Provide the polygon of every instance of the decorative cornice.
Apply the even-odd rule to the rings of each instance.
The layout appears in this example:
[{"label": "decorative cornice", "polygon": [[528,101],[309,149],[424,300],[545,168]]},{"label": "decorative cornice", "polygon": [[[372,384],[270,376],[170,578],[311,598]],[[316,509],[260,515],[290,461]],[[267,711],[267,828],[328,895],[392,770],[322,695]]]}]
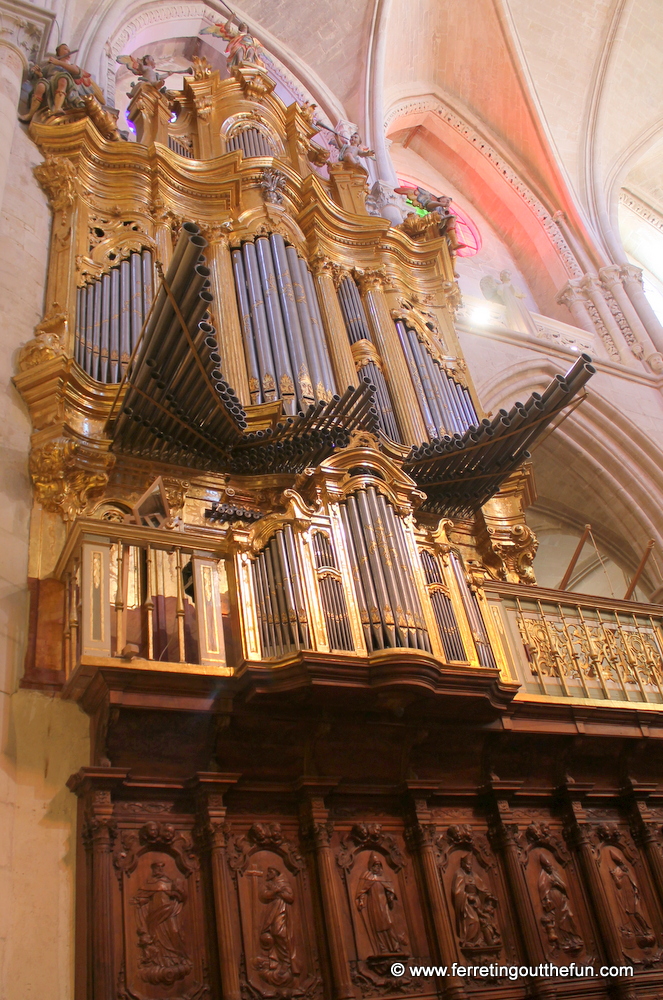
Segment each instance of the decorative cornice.
[{"label": "decorative cornice", "polygon": [[38,62],[44,54],[55,16],[54,12],[17,0],[0,0],[0,41],[13,46],[25,62],[26,68],[29,62]]},{"label": "decorative cornice", "polygon": [[477,131],[439,98],[431,94],[403,101],[392,107],[385,117],[385,129],[396,119],[405,114],[415,112],[432,112],[439,115],[442,120],[466,139],[491,163],[503,179],[509,183],[540,222],[571,277],[581,277],[582,271],[573,252],[566,241],[553,216],[525,183],[504,157]]},{"label": "decorative cornice", "polygon": [[663,232],[663,214],[656,210],[655,208],[628,189],[623,188],[620,192],[619,201],[620,204],[634,213],[660,232]]}]

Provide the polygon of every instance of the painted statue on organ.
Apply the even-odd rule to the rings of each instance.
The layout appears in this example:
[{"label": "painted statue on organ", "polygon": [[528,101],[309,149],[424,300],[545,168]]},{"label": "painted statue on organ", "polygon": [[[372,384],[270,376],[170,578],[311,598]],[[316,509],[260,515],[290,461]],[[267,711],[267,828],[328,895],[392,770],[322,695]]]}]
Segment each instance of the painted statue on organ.
[{"label": "painted statue on organ", "polygon": [[264,69],[265,65],[261,57],[261,45],[250,32],[248,25],[241,21],[236,29],[233,25],[233,21],[230,17],[224,25],[220,23],[204,27],[198,34],[204,35],[209,34],[225,39],[229,42],[225,52],[228,70],[232,71],[236,67],[247,64],[256,66]]},{"label": "painted statue on organ", "polygon": [[370,158],[375,158],[375,152],[362,144],[359,133],[355,132],[349,138],[333,133],[334,141],[339,150],[339,162],[349,169],[367,174],[367,169],[361,161],[361,159]]},{"label": "painted statue on organ", "polygon": [[74,54],[64,42],[57,46],[55,56],[48,57],[43,63],[32,66],[30,76],[33,85],[28,112],[19,119],[28,124],[39,110],[51,115],[61,115],[70,109],[86,108],[85,98],[95,98],[100,104],[104,103],[103,93],[87,71],[73,62],[71,58]]}]

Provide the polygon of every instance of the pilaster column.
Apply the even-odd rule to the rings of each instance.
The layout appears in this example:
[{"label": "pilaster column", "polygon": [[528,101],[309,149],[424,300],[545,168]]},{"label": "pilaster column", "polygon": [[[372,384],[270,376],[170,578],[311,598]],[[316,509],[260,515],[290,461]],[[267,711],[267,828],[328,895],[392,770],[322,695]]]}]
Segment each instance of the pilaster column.
[{"label": "pilaster column", "polygon": [[314,277],[322,316],[325,329],[327,345],[332,364],[338,392],[342,394],[349,385],[357,386],[358,378],[348,337],[333,278],[335,264],[322,254],[315,254],[309,262]]},{"label": "pilaster column", "polygon": [[51,230],[49,263],[45,301],[47,314],[53,311],[65,314],[68,321],[69,343],[63,345],[67,353],[71,353],[76,320],[76,269],[74,265],[77,248],[74,235],[77,231],[78,209],[76,203],[77,170],[67,156],[48,156],[32,170],[35,177],[47,195],[53,214]]},{"label": "pilaster column", "polygon": [[627,801],[631,822],[632,830],[636,844],[642,849],[647,861],[661,906],[663,909],[663,850],[662,823],[653,819],[647,800],[650,794],[657,791],[658,786],[638,783],[630,780],[627,792]]},{"label": "pilaster column", "polygon": [[227,230],[223,225],[210,224],[200,228],[203,236],[208,240],[207,260],[211,271],[211,288],[214,300],[212,309],[217,328],[218,340],[223,360],[223,373],[244,406],[249,405],[251,401],[241,325],[237,301]]},{"label": "pilaster column", "polygon": [[[437,833],[426,798],[426,793],[432,790],[427,783],[420,784],[408,782],[408,788],[412,797],[411,808],[411,823],[408,829],[408,840],[419,863],[424,890],[435,933],[439,962],[448,969],[452,968],[454,962],[460,962],[440,879],[435,843]],[[463,1000],[466,996],[465,984],[460,976],[446,976],[440,981],[443,991],[443,996],[452,1000]]]},{"label": "pilaster column", "polygon": [[621,363],[630,367],[634,365],[634,355],[604,297],[599,278],[594,274],[586,274],[582,280],[580,285],[586,292],[596,308],[605,327],[612,339],[618,352]]},{"label": "pilaster column", "polygon": [[405,357],[402,350],[384,291],[385,276],[381,269],[373,271],[356,272],[356,279],[364,301],[375,344],[383,361],[385,378],[390,386],[392,401],[401,433],[406,444],[419,444],[429,439]]},{"label": "pilaster column", "polygon": [[171,113],[167,100],[152,84],[141,82],[134,88],[127,112],[127,119],[135,125],[138,142],[149,146],[157,142],[167,146],[168,136],[168,129]]},{"label": "pilaster column", "polygon": [[658,352],[627,293],[622,283],[619,265],[601,268],[599,275],[603,284],[609,289],[622,312],[634,335],[643,348],[645,360],[653,371],[659,373],[663,371],[663,356]]},{"label": "pilaster column", "polygon": [[165,273],[168,269],[173,253],[173,241],[171,224],[173,216],[161,197],[156,197],[153,202],[151,208],[151,213],[154,224],[154,238],[157,245],[157,256],[163,267]]},{"label": "pilaster column", "polygon": [[199,828],[210,854],[214,907],[219,955],[222,992],[224,1000],[241,1000],[238,958],[239,950],[236,943],[230,902],[232,893],[226,855],[225,820],[227,811],[224,801],[224,794],[241,778],[240,774],[220,774],[212,773],[197,773],[194,782],[198,799],[199,815]]},{"label": "pilaster column", "polygon": [[567,283],[558,294],[556,301],[560,304],[567,306],[573,316],[577,326],[596,336],[597,332],[586,305],[586,301],[583,292],[576,279]]},{"label": "pilaster column", "polygon": [[23,73],[30,63],[40,60],[55,14],[51,11],[47,11],[22,0],[0,0],[0,22],[2,29],[0,40],[0,209],[2,206],[13,137],[17,122],[18,109]]},{"label": "pilaster column", "polygon": [[298,783],[301,799],[300,811],[303,837],[310,846],[317,871],[332,977],[332,994],[335,1000],[353,1000],[355,992],[350,976],[349,961],[342,930],[341,914],[337,892],[338,877],[331,844],[333,825],[323,798],[338,783],[338,779],[301,778]]},{"label": "pilaster column", "polygon": [[[624,964],[624,957],[618,932],[613,920],[610,905],[597,862],[597,850],[593,841],[591,827],[587,820],[580,796],[589,789],[579,784],[566,786],[566,795],[569,812],[568,837],[576,852],[593,907],[608,963],[619,966]],[[611,982],[616,995],[623,1000],[636,1000],[635,990],[630,980],[614,978]]]},{"label": "pilaster column", "polygon": [[663,353],[663,327],[645,294],[642,281],[642,270],[633,264],[627,264],[620,267],[620,276],[627,294],[647,330],[656,350]]},{"label": "pilaster column", "polygon": [[[491,781],[491,788],[494,796],[491,835],[491,842],[502,863],[511,894],[517,919],[521,932],[527,960],[532,967],[548,963],[538,929],[538,924],[530,895],[515,836],[518,827],[511,821],[511,808],[505,794],[516,790],[523,782],[505,782]],[[552,1000],[556,995],[553,984],[549,981],[537,978],[530,981],[532,993],[543,1000]]]}]

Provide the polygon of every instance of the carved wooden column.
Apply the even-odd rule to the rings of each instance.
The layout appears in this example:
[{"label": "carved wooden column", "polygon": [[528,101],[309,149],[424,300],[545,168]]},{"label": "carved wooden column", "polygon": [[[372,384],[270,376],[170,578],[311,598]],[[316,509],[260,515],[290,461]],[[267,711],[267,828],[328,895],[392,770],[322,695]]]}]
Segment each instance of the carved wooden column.
[{"label": "carved wooden column", "polygon": [[172,215],[161,198],[157,197],[153,202],[151,208],[151,213],[154,224],[154,238],[157,245],[157,256],[166,272],[173,256],[173,241],[171,225]]},{"label": "carved wooden column", "polygon": [[67,785],[83,802],[83,822],[81,832],[89,862],[87,885],[85,885],[87,937],[92,952],[88,955],[88,973],[93,984],[93,1000],[117,1000],[117,972],[115,965],[113,914],[113,892],[117,892],[113,867],[112,851],[116,833],[113,815],[112,790],[127,778],[128,770],[110,767],[105,768],[83,768],[69,779]]},{"label": "carved wooden column", "polygon": [[318,877],[333,983],[333,997],[337,1000],[349,1000],[356,995],[350,976],[349,962],[342,931],[341,916],[337,893],[336,867],[331,844],[333,828],[323,797],[338,783],[338,779],[301,778],[297,785],[301,795],[301,815],[303,839],[311,845]]},{"label": "carved wooden column", "polygon": [[[566,784],[564,789],[568,812],[567,834],[571,845],[576,851],[592,904],[603,943],[606,957],[610,964],[618,966],[625,964],[622,945],[613,917],[611,909],[598,865],[597,849],[593,841],[591,826],[587,820],[581,797],[594,786],[580,783]],[[623,1000],[637,1000],[632,980],[614,979],[610,981],[615,994]]]},{"label": "carved wooden column", "polygon": [[419,444],[429,439],[407,365],[384,292],[385,275],[381,269],[355,274],[365,304],[375,344],[383,361],[386,379],[390,385],[392,401],[401,433],[406,444]]},{"label": "carved wooden column", "polygon": [[327,344],[339,393],[342,394],[349,385],[357,385],[358,378],[344,321],[333,279],[334,263],[322,254],[315,254],[310,261],[310,266],[315,279],[321,311],[325,328]]},{"label": "carved wooden column", "polygon": [[48,197],[53,214],[47,284],[45,298],[45,312],[47,316],[59,313],[66,315],[69,332],[69,343],[63,345],[66,352],[71,354],[73,347],[73,333],[75,328],[76,276],[75,260],[77,249],[75,236],[77,225],[79,200],[76,196],[76,184],[77,172],[73,163],[67,157],[47,155],[43,162],[35,167],[33,173]]},{"label": "carved wooden column", "polygon": [[663,911],[663,843],[661,833],[662,824],[660,817],[656,819],[652,814],[649,801],[650,796],[657,791],[658,785],[635,782],[631,778],[625,791],[628,810],[635,842],[642,850],[646,858],[658,896],[660,905]]},{"label": "carved wooden column", "polygon": [[198,799],[200,832],[210,853],[214,904],[222,990],[224,1000],[241,1000],[238,958],[240,952],[235,939],[230,901],[232,893],[227,864],[225,827],[226,808],[223,796],[240,778],[240,774],[224,774],[199,772],[193,782]]},{"label": "carved wooden column", "polygon": [[[491,780],[490,785],[493,795],[493,811],[491,829],[491,839],[494,849],[501,860],[510,889],[517,921],[521,932],[527,960],[532,967],[545,964],[547,960],[538,930],[536,917],[529,892],[517,842],[514,834],[518,832],[516,825],[511,822],[511,810],[507,795],[520,787],[523,782],[511,782]],[[556,996],[553,986],[550,981],[536,978],[530,981],[530,987],[534,996],[551,1000]]]},{"label": "carved wooden column", "polygon": [[228,238],[227,228],[220,224],[209,224],[201,228],[202,233],[208,241],[207,259],[211,272],[212,293],[214,297],[213,310],[217,329],[219,345],[223,360],[223,374],[244,406],[251,403],[240,316],[238,309]]},{"label": "carved wooden column", "polygon": [[[412,821],[408,831],[408,839],[419,864],[429,910],[434,928],[440,963],[450,968],[459,958],[439,875],[435,841],[437,833],[436,827],[431,821],[431,814],[426,798],[437,786],[439,782],[421,783],[408,782],[408,788],[412,797],[411,806]],[[462,977],[449,975],[440,980],[443,987],[443,995],[454,1000],[461,1000],[467,995]]]}]

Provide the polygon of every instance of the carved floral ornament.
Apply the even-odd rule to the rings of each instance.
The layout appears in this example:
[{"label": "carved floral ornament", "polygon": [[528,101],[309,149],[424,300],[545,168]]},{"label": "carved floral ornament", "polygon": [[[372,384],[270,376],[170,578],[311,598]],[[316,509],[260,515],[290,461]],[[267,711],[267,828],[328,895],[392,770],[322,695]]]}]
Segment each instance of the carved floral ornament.
[{"label": "carved floral ornament", "polygon": [[381,854],[388,862],[393,871],[399,871],[407,865],[407,861],[403,855],[394,836],[385,832],[382,825],[378,823],[357,823],[352,828],[350,832],[341,838],[340,848],[336,856],[337,863],[345,875],[353,868],[357,855],[362,852],[369,850]]},{"label": "carved floral ornament", "polygon": [[228,865],[233,872],[243,872],[247,867],[252,855],[260,851],[269,851],[279,856],[291,873],[296,874],[305,869],[305,862],[300,852],[283,831],[279,823],[254,823],[245,834],[235,833],[228,825],[225,829],[225,836]]},{"label": "carved floral ornament", "polygon": [[134,872],[141,856],[149,852],[158,851],[168,854],[174,859],[180,871],[187,877],[199,868],[199,860],[195,852],[192,838],[176,828],[173,824],[150,820],[141,827],[139,831],[126,831],[121,835],[120,844],[113,855],[113,862],[119,878],[123,875],[128,876]]},{"label": "carved floral ornament", "polygon": [[75,200],[77,171],[72,161],[65,157],[59,156],[47,155],[44,161],[33,168],[33,173],[47,196],[54,212],[64,211],[72,206]]},{"label": "carved floral ornament", "polygon": [[115,456],[111,453],[92,452],[80,443],[64,438],[59,438],[33,450],[30,456],[29,468],[35,491],[35,498],[46,510],[60,514],[65,521],[73,520],[85,510],[91,497],[102,492],[107,485],[110,471],[115,461]]},{"label": "carved floral ornament", "polygon": [[21,348],[18,358],[18,369],[22,372],[43,363],[65,354],[65,345],[67,341],[68,329],[68,316],[55,301],[42,320],[34,329],[34,337]]}]

